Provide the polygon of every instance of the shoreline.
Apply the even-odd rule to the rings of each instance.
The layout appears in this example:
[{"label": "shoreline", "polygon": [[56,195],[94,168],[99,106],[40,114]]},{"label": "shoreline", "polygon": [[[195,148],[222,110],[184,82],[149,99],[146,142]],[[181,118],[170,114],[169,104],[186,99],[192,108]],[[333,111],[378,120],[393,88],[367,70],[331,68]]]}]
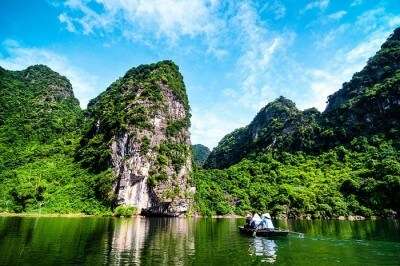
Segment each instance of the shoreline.
[{"label": "shoreline", "polygon": [[70,213],[66,214],[56,213],[14,213],[4,212],[0,212],[0,217],[69,217],[73,218],[90,217],[105,217],[107,216],[95,215],[90,215],[82,213]]},{"label": "shoreline", "polygon": [[[58,218],[56,217],[65,218],[82,218],[86,217],[109,218],[119,218],[112,215],[90,215],[82,213],[70,213],[66,214],[58,213],[36,213],[32,212],[28,213],[18,213],[0,212],[0,217],[41,217]],[[307,220],[311,221],[316,220],[328,220],[351,221],[376,220],[399,220],[391,217],[379,217],[375,216],[371,217],[355,216],[349,216],[341,216],[333,218],[327,218],[313,219],[306,217],[289,218],[285,217],[273,217],[274,220]],[[171,218],[200,218],[223,219],[243,219],[246,217],[244,216],[234,214],[224,215],[203,216],[198,214],[196,215],[186,216],[168,217]],[[132,215],[132,217],[124,217],[127,218],[142,217],[146,217],[145,215]],[[163,215],[158,218],[165,218]]]}]

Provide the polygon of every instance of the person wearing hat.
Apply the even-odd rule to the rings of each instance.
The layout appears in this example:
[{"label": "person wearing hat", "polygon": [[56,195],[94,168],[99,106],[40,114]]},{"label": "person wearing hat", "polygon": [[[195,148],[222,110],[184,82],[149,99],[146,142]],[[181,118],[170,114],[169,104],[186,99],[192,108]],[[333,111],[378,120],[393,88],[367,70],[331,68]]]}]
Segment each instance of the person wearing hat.
[{"label": "person wearing hat", "polygon": [[251,225],[252,216],[251,214],[247,214],[246,217],[245,223],[244,227],[247,228],[251,228],[251,227],[250,223]]},{"label": "person wearing hat", "polygon": [[262,223],[261,228],[266,229],[271,229],[271,230],[275,229],[273,224],[272,221],[271,217],[269,213],[264,213],[266,214],[262,214],[261,219],[262,219]]}]

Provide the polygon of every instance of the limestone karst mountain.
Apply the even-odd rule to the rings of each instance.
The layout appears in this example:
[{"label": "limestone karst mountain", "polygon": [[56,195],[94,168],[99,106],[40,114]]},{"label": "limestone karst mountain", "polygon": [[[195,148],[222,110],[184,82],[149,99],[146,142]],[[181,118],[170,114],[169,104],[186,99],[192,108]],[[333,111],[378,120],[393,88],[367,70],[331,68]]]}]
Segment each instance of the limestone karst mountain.
[{"label": "limestone karst mountain", "polygon": [[11,211],[34,211],[38,209],[47,212],[74,212],[97,213],[122,204],[133,206],[149,215],[180,215],[186,213],[191,206],[194,189],[188,184],[192,165],[190,136],[188,130],[190,123],[190,110],[183,79],[176,65],[170,61],[163,61],[155,64],[139,66],[130,70],[96,98],[90,102],[87,111],[81,111],[78,101],[74,97],[71,85],[68,80],[49,68],[41,65],[29,67],[22,71],[10,71],[0,68],[0,90],[1,94],[0,107],[0,183],[2,199],[0,205],[0,210]]},{"label": "limestone karst mountain", "polygon": [[131,69],[121,78],[112,84],[106,91],[90,102],[87,110],[91,125],[81,142],[81,146],[77,153],[77,157],[83,164],[96,172],[112,167],[116,178],[113,185],[117,204],[133,205],[147,214],[178,215],[186,212],[190,206],[191,198],[191,189],[188,182],[191,169],[191,161],[190,138],[188,128],[190,124],[190,111],[184,83],[177,66],[172,61],[163,61],[155,64],[143,65]]}]

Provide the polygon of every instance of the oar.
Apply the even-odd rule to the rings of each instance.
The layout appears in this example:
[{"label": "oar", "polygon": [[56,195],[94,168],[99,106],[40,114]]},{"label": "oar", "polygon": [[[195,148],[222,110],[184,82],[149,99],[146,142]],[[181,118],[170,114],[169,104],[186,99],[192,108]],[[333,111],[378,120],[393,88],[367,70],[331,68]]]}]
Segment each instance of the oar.
[{"label": "oar", "polygon": [[294,234],[298,234],[300,236],[304,236],[304,233],[293,231],[291,231],[279,228],[276,228],[276,229],[284,231],[288,231],[290,233]]},{"label": "oar", "polygon": [[254,231],[253,233],[253,237],[256,237],[256,233],[258,228],[258,226],[257,226]]},{"label": "oar", "polygon": [[296,234],[300,236],[300,237],[304,237],[304,233],[292,231],[289,231],[289,233]]},{"label": "oar", "polygon": [[304,233],[292,231],[289,231],[289,233],[295,234],[299,234],[297,235],[303,236],[304,234]]}]

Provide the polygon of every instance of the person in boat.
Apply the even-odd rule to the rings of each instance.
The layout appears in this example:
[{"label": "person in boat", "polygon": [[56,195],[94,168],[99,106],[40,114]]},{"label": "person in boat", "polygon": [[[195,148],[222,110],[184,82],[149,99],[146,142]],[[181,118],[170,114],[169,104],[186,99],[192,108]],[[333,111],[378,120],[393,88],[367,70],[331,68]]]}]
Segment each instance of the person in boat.
[{"label": "person in boat", "polygon": [[256,213],[255,213],[252,218],[250,222],[250,227],[254,229],[258,228],[262,221],[261,217]]},{"label": "person in boat", "polygon": [[251,214],[247,214],[246,217],[245,223],[244,227],[247,228],[251,228],[251,225],[250,224],[252,219],[252,215]]},{"label": "person in boat", "polygon": [[261,219],[262,220],[260,225],[259,228],[263,229],[274,230],[275,228],[272,222],[272,221],[271,217],[269,213],[264,213],[266,214],[262,214]]}]

